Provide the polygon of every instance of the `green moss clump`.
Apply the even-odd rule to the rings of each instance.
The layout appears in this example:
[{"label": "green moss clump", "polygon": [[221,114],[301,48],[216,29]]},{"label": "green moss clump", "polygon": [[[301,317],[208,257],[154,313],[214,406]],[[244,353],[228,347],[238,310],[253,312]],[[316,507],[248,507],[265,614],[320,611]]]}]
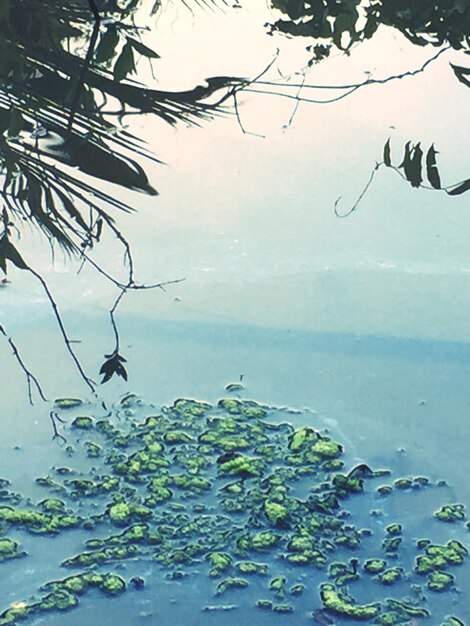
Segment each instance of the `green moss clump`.
[{"label": "green moss clump", "polygon": [[18,602],[8,609],[0,614],[0,626],[13,626],[19,621],[27,619],[30,614],[34,612],[34,607],[24,602]]},{"label": "green moss clump", "polygon": [[147,507],[125,502],[116,502],[108,508],[107,513],[111,522],[117,526],[126,526],[139,519],[149,519],[152,515],[152,511]]},{"label": "green moss clump", "polygon": [[285,596],[287,579],[285,576],[279,576],[271,579],[269,586],[270,590],[274,592],[276,596],[282,598]]},{"label": "green moss clump", "polygon": [[221,595],[228,590],[235,589],[241,589],[247,587],[249,583],[245,579],[241,578],[228,578],[219,583],[216,590],[216,595]]},{"label": "green moss clump", "polygon": [[49,513],[61,513],[65,511],[65,502],[59,499],[55,498],[49,498],[42,500],[39,504],[43,511]]},{"label": "green moss clump", "polygon": [[404,490],[408,489],[412,487],[412,482],[410,479],[402,478],[394,481],[394,485],[397,489]]},{"label": "green moss clump", "polygon": [[272,610],[273,606],[273,602],[269,600],[265,599],[261,599],[257,600],[256,605],[257,607],[263,610]]},{"label": "green moss clump", "polygon": [[212,567],[209,573],[212,577],[218,576],[227,571],[230,567],[232,563],[232,558],[229,554],[220,552],[211,552],[206,556],[207,560],[211,563]]},{"label": "green moss clump", "polygon": [[264,510],[267,518],[273,526],[285,527],[288,521],[290,516],[289,511],[286,507],[279,503],[267,500],[264,504]]},{"label": "green moss clump", "polygon": [[298,452],[302,450],[309,444],[316,442],[319,438],[319,434],[313,429],[309,427],[303,427],[294,431],[289,438],[288,448],[293,452]]},{"label": "green moss clump", "polygon": [[383,584],[388,586],[394,584],[402,579],[403,572],[402,568],[397,567],[393,567],[385,570],[379,576],[379,581]]},{"label": "green moss clump", "polygon": [[465,508],[463,504],[449,504],[443,506],[434,514],[437,519],[444,522],[452,523],[464,520],[465,518]]},{"label": "green moss clump", "polygon": [[113,574],[104,574],[102,582],[100,587],[106,595],[114,596],[118,595],[122,593],[126,590],[126,584],[123,578],[117,575]]},{"label": "green moss clump", "polygon": [[427,582],[427,587],[432,591],[447,591],[453,585],[454,581],[454,577],[450,574],[440,571],[434,571],[429,574]]},{"label": "green moss clump", "polygon": [[84,444],[86,451],[86,453],[87,457],[92,458],[99,458],[102,454],[102,449],[99,445],[89,441],[88,441],[84,443]]},{"label": "green moss clump", "polygon": [[251,548],[256,551],[264,551],[269,549],[276,545],[280,539],[279,535],[268,531],[256,533],[251,537]]},{"label": "green moss clump", "polygon": [[386,527],[386,532],[390,535],[400,535],[402,532],[402,525],[397,523],[390,525]]},{"label": "green moss clump", "polygon": [[220,464],[219,467],[219,471],[220,475],[249,477],[250,476],[258,476],[261,474],[262,464],[260,459],[240,455],[234,458]]},{"label": "green moss clump", "polygon": [[297,597],[302,596],[305,590],[305,585],[301,583],[296,583],[290,588],[289,593],[293,596]]},{"label": "green moss clump", "polygon": [[317,454],[323,458],[335,458],[339,456],[343,453],[343,447],[338,443],[330,439],[326,438],[321,438],[312,446],[312,451]]},{"label": "green moss clump", "polygon": [[430,612],[426,609],[421,607],[403,602],[393,599],[387,599],[387,605],[393,610],[399,613],[404,617],[426,618],[430,616]]},{"label": "green moss clump", "polygon": [[338,591],[334,585],[325,583],[320,586],[320,596],[325,607],[329,610],[339,615],[359,620],[366,620],[373,619],[378,616],[381,610],[381,605],[377,603],[363,605],[359,605],[352,602],[349,596],[345,596]]},{"label": "green moss clump", "polygon": [[266,564],[262,564],[253,562],[248,562],[240,562],[236,564],[236,568],[239,573],[245,575],[266,575],[268,570],[268,566]]},{"label": "green moss clump", "polygon": [[76,595],[62,588],[63,589],[57,589],[44,597],[38,605],[38,611],[48,611],[55,610],[64,611],[75,607],[78,603],[78,599]]},{"label": "green moss clump", "polygon": [[172,430],[166,432],[163,437],[164,442],[170,445],[183,444],[192,442],[193,438],[185,432],[180,430]]},{"label": "green moss clump", "polygon": [[363,567],[364,571],[370,574],[377,574],[383,572],[386,566],[386,561],[379,559],[370,559],[365,562]]},{"label": "green moss clump", "polygon": [[69,409],[76,408],[82,406],[83,402],[81,399],[71,398],[59,398],[54,401],[55,408],[62,409]]},{"label": "green moss clump", "polygon": [[224,409],[229,413],[235,415],[239,415],[242,411],[242,402],[237,399],[233,399],[228,398],[224,399],[220,399],[218,403],[218,407]]},{"label": "green moss clump", "polygon": [[18,542],[15,541],[6,537],[0,537],[0,562],[15,558],[26,556],[26,552],[20,551],[18,550],[19,546]]},{"label": "green moss clump", "polygon": [[76,417],[71,424],[72,428],[79,429],[83,429],[87,430],[92,428],[93,426],[93,420],[91,417],[87,416],[79,416],[81,417]]}]

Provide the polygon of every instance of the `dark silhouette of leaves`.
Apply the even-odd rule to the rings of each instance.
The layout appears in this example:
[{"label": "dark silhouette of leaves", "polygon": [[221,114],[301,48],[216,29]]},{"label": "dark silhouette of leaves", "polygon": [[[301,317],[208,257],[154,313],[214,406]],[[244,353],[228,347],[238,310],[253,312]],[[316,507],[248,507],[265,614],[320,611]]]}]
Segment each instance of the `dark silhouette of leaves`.
[{"label": "dark silhouette of leaves", "polygon": [[427,153],[426,158],[426,169],[427,177],[431,185],[435,189],[441,189],[441,183],[435,155],[438,154],[437,153],[432,144]]},{"label": "dark silhouette of leaves", "polygon": [[102,377],[101,384],[108,382],[114,375],[116,375],[122,378],[126,381],[128,380],[127,372],[123,364],[127,360],[118,353],[119,352],[115,352],[110,355],[105,355],[105,361],[102,365],[99,374],[104,376]]},{"label": "dark silhouette of leaves", "polygon": [[470,179],[468,179],[454,186],[449,190],[447,190],[448,195],[454,196],[462,194],[465,192],[470,190]]},{"label": "dark silhouette of leaves", "polygon": [[458,80],[463,84],[468,87],[470,87],[470,68],[466,68],[454,65],[455,64],[450,64]]},{"label": "dark silhouette of leaves", "polygon": [[392,166],[391,165],[391,153],[390,142],[390,138],[389,138],[384,146],[383,157],[384,164],[388,167]]}]

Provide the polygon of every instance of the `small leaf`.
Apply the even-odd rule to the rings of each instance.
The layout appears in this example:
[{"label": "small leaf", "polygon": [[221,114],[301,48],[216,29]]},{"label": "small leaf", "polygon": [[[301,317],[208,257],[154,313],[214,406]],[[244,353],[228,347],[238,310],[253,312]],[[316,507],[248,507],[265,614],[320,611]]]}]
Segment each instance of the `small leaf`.
[{"label": "small leaf", "polygon": [[419,187],[422,181],[421,169],[422,165],[422,159],[423,153],[420,147],[420,142],[413,147],[411,147],[411,142],[407,142],[405,149],[404,159],[399,167],[403,168],[406,179],[410,182],[413,187]]},{"label": "small leaf", "polygon": [[119,82],[135,71],[134,55],[132,46],[128,41],[123,48],[119,56],[116,61],[113,72],[114,78],[117,82]]},{"label": "small leaf", "polygon": [[459,66],[453,65],[451,62],[450,64],[458,80],[463,84],[468,87],[470,87],[470,68],[466,68]]},{"label": "small leaf", "polygon": [[470,190],[470,179],[468,179],[460,183],[453,187],[450,191],[446,190],[448,194],[449,195],[453,196],[462,194],[465,192]]},{"label": "small leaf", "polygon": [[391,153],[390,142],[390,138],[389,138],[384,146],[383,157],[384,164],[388,167],[392,166],[391,165]]},{"label": "small leaf", "polygon": [[441,189],[441,183],[435,155],[437,154],[433,144],[429,149],[426,156],[426,169],[427,177],[431,185],[435,189]]},{"label": "small leaf", "polygon": [[131,37],[127,37],[127,42],[129,42],[132,47],[140,54],[146,57],[151,58],[157,59],[162,58],[157,53],[137,40]]},{"label": "small leaf", "polygon": [[108,27],[105,33],[101,36],[100,41],[96,53],[96,61],[99,63],[104,63],[112,59],[115,53],[116,46],[119,42],[120,38],[119,33],[114,25]]},{"label": "small leaf", "polygon": [[10,241],[5,234],[0,240],[0,257],[3,257],[4,261],[1,265],[2,268],[5,272],[6,266],[5,260],[9,260],[19,269],[24,270],[28,270],[29,268],[14,245]]}]

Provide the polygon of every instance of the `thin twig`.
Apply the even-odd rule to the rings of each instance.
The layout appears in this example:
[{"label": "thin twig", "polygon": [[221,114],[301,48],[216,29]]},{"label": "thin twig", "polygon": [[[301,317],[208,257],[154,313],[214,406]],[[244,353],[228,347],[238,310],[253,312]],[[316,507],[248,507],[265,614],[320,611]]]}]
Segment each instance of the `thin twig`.
[{"label": "thin twig", "polygon": [[58,431],[56,422],[58,421],[63,423],[64,422],[59,416],[56,412],[52,411],[50,413],[50,419],[53,427],[53,431],[54,433],[52,438],[53,442],[55,439],[59,439],[61,441],[65,444],[66,442],[66,438],[61,434]]},{"label": "thin twig", "polygon": [[7,333],[2,325],[0,325],[0,333],[5,337],[11,348],[14,356],[24,373],[26,377],[28,389],[28,396],[30,404],[33,405],[32,386],[34,385],[39,396],[43,401],[47,401],[47,399],[36,376],[27,368],[21,356],[20,355],[17,347],[10,336]]},{"label": "thin twig", "polygon": [[43,288],[53,310],[58,325],[68,352],[73,360],[80,375],[92,392],[96,395],[96,390],[92,380],[87,376],[79,360],[72,347],[72,343],[68,335],[62,320],[58,307],[46,282],[42,276],[35,270],[28,266],[28,271],[39,281]]},{"label": "thin twig", "polygon": [[342,198],[340,195],[335,202],[333,210],[335,214],[338,218],[345,218],[352,214],[357,208],[372,183],[375,176],[377,172],[383,163],[382,161],[381,163],[377,163],[372,171],[367,183],[354,204],[352,206],[347,212],[342,214],[338,212],[338,205]]}]

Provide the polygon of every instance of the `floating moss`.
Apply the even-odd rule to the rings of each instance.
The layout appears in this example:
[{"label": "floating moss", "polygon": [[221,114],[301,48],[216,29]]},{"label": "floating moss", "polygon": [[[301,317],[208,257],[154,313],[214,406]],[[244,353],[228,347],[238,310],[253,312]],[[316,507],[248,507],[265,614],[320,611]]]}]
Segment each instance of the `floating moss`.
[{"label": "floating moss", "polygon": [[412,487],[412,481],[409,479],[405,478],[401,478],[394,481],[394,485],[397,489],[404,490],[408,489]]},{"label": "floating moss", "polygon": [[404,617],[428,618],[430,614],[428,610],[424,608],[404,602],[393,599],[387,599],[386,601],[388,606]]},{"label": "floating moss", "polygon": [[402,532],[402,525],[400,524],[395,523],[390,525],[386,527],[386,532],[390,535],[397,536],[395,535],[400,535]]},{"label": "floating moss", "polygon": [[15,558],[26,556],[26,552],[19,551],[19,544],[15,541],[6,537],[0,537],[0,562]]},{"label": "floating moss", "polygon": [[289,519],[289,511],[286,507],[279,503],[267,500],[264,504],[264,508],[266,516],[271,523],[275,526],[285,527]]},{"label": "floating moss", "polygon": [[211,563],[212,567],[210,571],[210,576],[218,576],[225,572],[226,570],[230,568],[232,562],[232,558],[229,554],[225,553],[217,552],[212,552],[207,555],[207,559]]},{"label": "floating moss", "polygon": [[241,589],[247,587],[249,583],[245,579],[241,578],[227,578],[217,585],[216,595],[221,595],[229,590],[237,589]]},{"label": "floating moss", "polygon": [[240,562],[236,564],[236,568],[239,573],[245,575],[266,575],[268,570],[268,566],[266,564],[262,564],[253,562]]},{"label": "floating moss", "polygon": [[364,571],[370,574],[377,574],[383,572],[386,566],[386,561],[379,559],[369,559],[364,563],[363,567]]},{"label": "floating moss", "polygon": [[394,584],[402,579],[403,572],[402,568],[398,567],[395,567],[384,570],[379,576],[379,581],[383,584],[388,586]]},{"label": "floating moss", "polygon": [[435,513],[435,517],[439,520],[445,522],[452,523],[464,520],[465,518],[465,508],[463,504],[449,504],[443,506],[437,511]]},{"label": "floating moss", "polygon": [[381,605],[377,603],[363,605],[359,605],[352,602],[349,596],[346,596],[338,591],[334,585],[325,583],[320,586],[320,595],[325,608],[339,615],[348,617],[359,620],[368,620],[377,617],[381,610]]},{"label": "floating moss", "polygon": [[92,428],[93,426],[93,420],[91,417],[87,416],[79,416],[81,417],[76,417],[71,424],[72,428],[79,429],[88,430]]},{"label": "floating moss", "polygon": [[452,587],[454,582],[454,576],[446,572],[438,571],[433,571],[428,575],[427,586],[431,591],[445,591]]},{"label": "floating moss", "polygon": [[263,610],[272,610],[273,606],[273,602],[269,600],[265,599],[261,599],[257,600],[256,605],[257,607]]},{"label": "floating moss", "polygon": [[305,590],[305,585],[301,583],[296,583],[290,588],[289,593],[293,596],[297,597],[302,596]]},{"label": "floating moss", "polygon": [[54,401],[54,406],[59,409],[71,409],[79,407],[83,405],[83,401],[81,399],[71,398],[59,398]]}]

